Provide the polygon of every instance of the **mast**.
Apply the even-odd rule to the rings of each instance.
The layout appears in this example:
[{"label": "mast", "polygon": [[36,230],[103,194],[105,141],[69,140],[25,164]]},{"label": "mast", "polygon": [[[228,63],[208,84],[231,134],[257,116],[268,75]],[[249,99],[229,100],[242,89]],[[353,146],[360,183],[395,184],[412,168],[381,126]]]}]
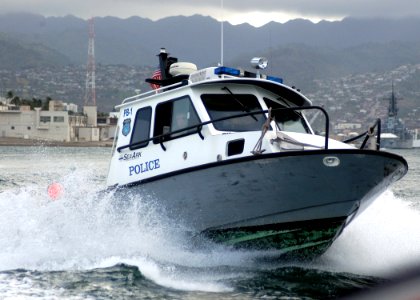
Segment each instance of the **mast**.
[{"label": "mast", "polygon": [[96,106],[96,97],[95,74],[95,64],[94,41],[95,36],[94,27],[94,19],[92,18],[88,20],[89,26],[89,32],[88,55],[87,65],[86,82],[86,86],[84,106]]},{"label": "mast", "polygon": [[222,13],[221,24],[221,59],[220,63],[222,67],[224,64],[224,17],[223,12],[224,8],[224,4],[223,0],[221,0],[221,9]]}]

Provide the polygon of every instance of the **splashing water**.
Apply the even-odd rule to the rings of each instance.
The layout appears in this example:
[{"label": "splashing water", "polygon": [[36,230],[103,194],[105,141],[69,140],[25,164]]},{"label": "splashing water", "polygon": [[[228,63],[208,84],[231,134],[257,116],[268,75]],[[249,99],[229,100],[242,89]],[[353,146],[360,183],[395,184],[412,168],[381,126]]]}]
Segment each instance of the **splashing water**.
[{"label": "splashing water", "polygon": [[[165,218],[152,197],[134,195],[123,206],[111,191],[104,191],[105,166],[83,162],[76,165],[73,160],[61,162],[61,156],[52,159],[50,153],[41,155],[49,157],[49,168],[43,168],[35,164],[36,170],[16,169],[20,181],[16,184],[7,184],[0,191],[0,271],[21,269],[44,271],[79,271],[110,267],[120,264],[137,266],[143,276],[162,286],[182,290],[221,292],[232,291],[232,283],[239,278],[251,278],[257,273],[288,266],[281,262],[262,263],[258,258],[271,256],[270,251],[242,251],[229,248],[203,240],[198,246],[192,242],[187,229],[180,224],[174,224]],[[322,269],[331,271],[382,276],[401,270],[413,261],[420,261],[420,220],[418,211],[409,206],[407,202],[395,197],[391,191],[387,191],[368,209],[348,227],[327,252],[318,261],[299,267]],[[53,181],[59,182],[65,191],[57,201],[51,201],[47,192],[48,184]],[[1,179],[6,182],[16,180],[15,173],[11,173]],[[57,161],[63,164],[57,168]]]},{"label": "splashing water", "polygon": [[233,275],[221,272],[216,269],[223,266],[246,266],[248,261],[252,260],[253,252],[234,251],[208,242],[204,248],[196,249],[186,234],[185,229],[169,222],[162,217],[154,200],[146,196],[138,197],[127,205],[119,205],[112,192],[102,192],[101,187],[88,180],[93,177],[91,172],[84,170],[74,170],[58,179],[65,192],[58,200],[52,201],[49,197],[45,186],[31,185],[2,192],[0,198],[0,270],[22,269],[47,271],[62,270],[84,270],[109,267],[121,263],[138,266],[143,275],[159,284],[170,287],[188,290],[217,291],[230,289],[224,285],[217,283],[222,279]]},{"label": "splashing water", "polygon": [[420,262],[420,212],[412,208],[409,202],[396,198],[392,192],[388,190],[379,197],[369,208],[344,230],[343,234],[334,242],[332,246],[322,258],[324,264],[330,267],[334,270],[354,273],[359,274],[366,274],[378,276],[392,276]]}]

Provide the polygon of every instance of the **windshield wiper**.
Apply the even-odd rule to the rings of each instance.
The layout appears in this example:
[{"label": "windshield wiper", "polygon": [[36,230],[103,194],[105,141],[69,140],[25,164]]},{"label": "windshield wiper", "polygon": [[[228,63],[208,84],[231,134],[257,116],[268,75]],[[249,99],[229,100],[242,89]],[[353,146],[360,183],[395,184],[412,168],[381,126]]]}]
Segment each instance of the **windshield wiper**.
[{"label": "windshield wiper", "polygon": [[[249,108],[245,105],[238,99],[235,96],[229,88],[225,86],[225,87],[222,88],[222,90],[226,90],[238,104],[242,107],[242,111],[249,113],[251,112]],[[258,122],[258,119],[253,115],[248,115],[251,117],[256,121]]]}]

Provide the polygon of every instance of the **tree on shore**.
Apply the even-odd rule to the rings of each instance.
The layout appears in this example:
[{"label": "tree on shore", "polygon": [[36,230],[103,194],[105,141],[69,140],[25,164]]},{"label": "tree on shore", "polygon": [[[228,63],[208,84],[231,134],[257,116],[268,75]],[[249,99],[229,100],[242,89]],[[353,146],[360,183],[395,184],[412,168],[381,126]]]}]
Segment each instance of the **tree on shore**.
[{"label": "tree on shore", "polygon": [[30,106],[31,111],[32,110],[36,107],[42,107],[42,100],[40,99],[38,99],[34,97],[34,98],[31,99],[33,100],[25,100],[27,99],[22,100],[21,104],[24,105],[26,105]]},{"label": "tree on shore", "polygon": [[52,98],[48,96],[48,98],[47,96],[45,102],[43,102],[42,109],[43,110],[49,110],[49,103],[52,99]]},{"label": "tree on shore", "polygon": [[14,96],[13,91],[8,91],[6,94],[6,99],[10,99],[11,100]]},{"label": "tree on shore", "polygon": [[30,100],[24,99],[20,99],[20,97],[14,94],[13,91],[8,91],[6,94],[7,103],[15,105],[15,106],[26,105],[30,106],[31,111],[32,110],[37,107],[41,107],[42,110],[49,110],[49,103],[52,99],[51,97],[47,96],[44,102],[42,99],[38,99],[34,97]]},{"label": "tree on shore", "polygon": [[14,104],[15,106],[19,106],[21,103],[21,101],[19,97],[15,95],[14,94],[12,91],[8,91],[6,95],[6,98],[10,104]]}]

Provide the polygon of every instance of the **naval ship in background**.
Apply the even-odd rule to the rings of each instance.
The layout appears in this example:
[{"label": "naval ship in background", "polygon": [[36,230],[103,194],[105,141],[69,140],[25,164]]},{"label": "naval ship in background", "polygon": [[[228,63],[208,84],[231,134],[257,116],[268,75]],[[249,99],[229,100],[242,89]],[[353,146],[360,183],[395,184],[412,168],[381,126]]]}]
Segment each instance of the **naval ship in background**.
[{"label": "naval ship in background", "polygon": [[381,139],[381,147],[391,149],[408,149],[413,148],[413,136],[412,134],[405,125],[403,120],[399,119],[398,116],[397,98],[394,91],[394,84],[392,84],[392,92],[389,101],[388,116],[384,123],[382,130]]}]

